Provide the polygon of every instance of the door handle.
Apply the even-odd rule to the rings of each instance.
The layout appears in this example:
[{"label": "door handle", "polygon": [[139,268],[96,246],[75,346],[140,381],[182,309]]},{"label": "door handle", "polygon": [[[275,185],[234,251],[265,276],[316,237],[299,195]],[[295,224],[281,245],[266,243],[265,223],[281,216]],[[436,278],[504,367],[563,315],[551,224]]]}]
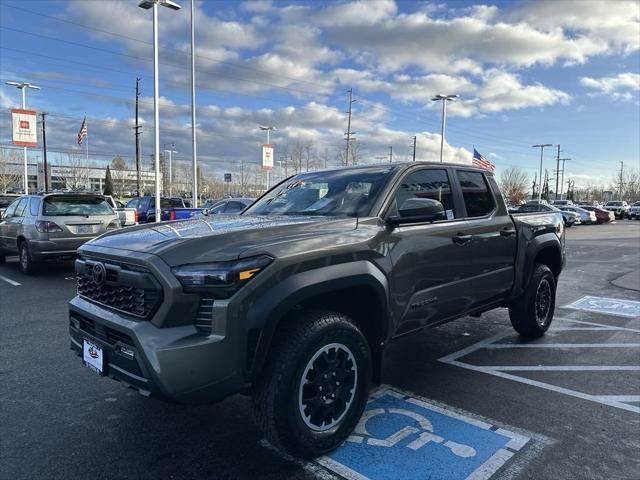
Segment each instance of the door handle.
[{"label": "door handle", "polygon": [[472,240],[473,236],[471,235],[465,235],[461,233],[458,233],[458,234],[452,237],[452,241],[457,244],[460,245],[466,244],[468,242]]},{"label": "door handle", "polygon": [[508,237],[516,234],[516,230],[514,229],[504,229],[500,231],[500,235],[504,237]]}]

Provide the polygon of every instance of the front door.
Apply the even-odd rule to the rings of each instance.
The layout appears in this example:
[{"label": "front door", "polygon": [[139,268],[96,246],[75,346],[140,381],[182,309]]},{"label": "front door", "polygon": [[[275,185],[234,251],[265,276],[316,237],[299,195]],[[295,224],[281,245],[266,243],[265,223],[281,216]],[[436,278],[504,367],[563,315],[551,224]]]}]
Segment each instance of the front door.
[{"label": "front door", "polygon": [[462,307],[458,297],[460,290],[455,286],[466,281],[469,273],[468,259],[460,254],[460,248],[452,242],[452,238],[458,231],[463,208],[452,189],[451,172],[443,168],[420,168],[409,171],[399,183],[386,215],[394,216],[405,200],[412,197],[436,199],[443,204],[448,219],[440,221],[406,224],[396,227],[390,235],[390,254],[393,266],[390,275],[391,305],[393,313],[395,335],[405,333],[422,327],[437,320],[442,320],[456,315]]},{"label": "front door", "polygon": [[27,197],[23,197],[15,201],[6,209],[4,217],[0,223],[0,235],[2,242],[3,249],[8,253],[17,253],[17,240],[18,234],[21,229],[23,220],[23,216],[28,204],[29,200]]}]

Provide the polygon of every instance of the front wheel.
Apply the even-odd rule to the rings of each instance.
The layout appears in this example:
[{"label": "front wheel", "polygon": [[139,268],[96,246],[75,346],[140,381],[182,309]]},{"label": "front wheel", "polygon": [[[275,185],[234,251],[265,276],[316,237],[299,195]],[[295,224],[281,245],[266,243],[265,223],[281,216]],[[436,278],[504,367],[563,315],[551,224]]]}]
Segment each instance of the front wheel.
[{"label": "front wheel", "polygon": [[521,336],[529,338],[538,338],[544,335],[550,326],[554,315],[556,294],[556,280],[550,269],[546,265],[537,264],[527,288],[521,297],[509,306],[509,315],[513,327]]},{"label": "front wheel", "polygon": [[252,394],[255,419],[270,443],[296,456],[307,458],[313,458],[333,450],[343,442],[357,425],[368,399],[371,373],[371,355],[369,346],[362,332],[344,314],[324,311],[313,311],[287,320],[287,325],[277,331],[265,369],[254,385]]}]

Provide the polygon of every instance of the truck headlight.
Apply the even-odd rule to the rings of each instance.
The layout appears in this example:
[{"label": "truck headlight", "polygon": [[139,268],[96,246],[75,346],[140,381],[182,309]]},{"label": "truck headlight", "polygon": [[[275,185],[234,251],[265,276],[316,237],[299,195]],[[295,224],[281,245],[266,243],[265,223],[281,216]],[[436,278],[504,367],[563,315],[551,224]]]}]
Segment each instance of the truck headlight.
[{"label": "truck headlight", "polygon": [[226,262],[204,263],[178,266],[171,270],[182,285],[185,292],[206,292],[217,298],[227,298],[231,296],[242,286],[248,282],[271,263],[273,259],[269,256],[263,255],[234,261]]}]

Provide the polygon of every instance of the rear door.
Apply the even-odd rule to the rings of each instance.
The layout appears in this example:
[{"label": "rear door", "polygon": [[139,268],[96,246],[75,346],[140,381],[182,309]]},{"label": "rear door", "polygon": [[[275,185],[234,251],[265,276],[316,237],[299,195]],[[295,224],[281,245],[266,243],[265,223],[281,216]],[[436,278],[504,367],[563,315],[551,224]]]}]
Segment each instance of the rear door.
[{"label": "rear door", "polygon": [[462,197],[464,220],[458,224],[459,229],[454,238],[460,260],[464,260],[466,265],[465,272],[466,279],[463,291],[458,292],[468,311],[496,300],[500,300],[512,287],[514,279],[514,265],[517,243],[517,237],[514,223],[509,215],[497,185],[492,175],[476,171],[456,169],[455,174],[456,182]]}]

